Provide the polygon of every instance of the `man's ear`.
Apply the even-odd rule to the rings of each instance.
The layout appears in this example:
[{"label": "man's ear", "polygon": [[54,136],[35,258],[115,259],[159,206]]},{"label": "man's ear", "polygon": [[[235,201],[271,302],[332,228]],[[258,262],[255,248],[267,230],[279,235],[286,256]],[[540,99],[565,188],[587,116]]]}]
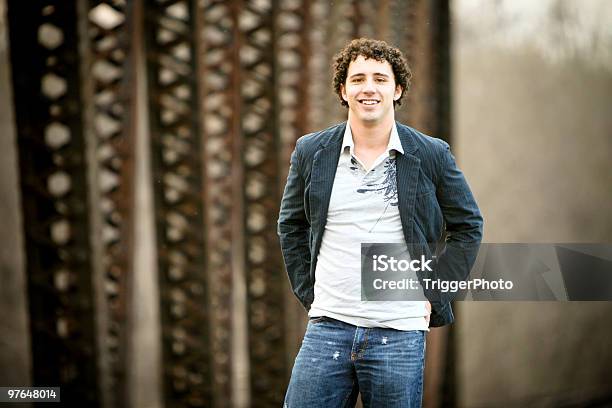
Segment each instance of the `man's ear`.
[{"label": "man's ear", "polygon": [[401,86],[399,85],[397,85],[395,91],[394,97],[394,101],[396,101],[401,97],[403,90]]},{"label": "man's ear", "polygon": [[341,83],[340,88],[342,99],[346,102],[348,102],[348,98],[346,94],[344,85],[342,84]]}]

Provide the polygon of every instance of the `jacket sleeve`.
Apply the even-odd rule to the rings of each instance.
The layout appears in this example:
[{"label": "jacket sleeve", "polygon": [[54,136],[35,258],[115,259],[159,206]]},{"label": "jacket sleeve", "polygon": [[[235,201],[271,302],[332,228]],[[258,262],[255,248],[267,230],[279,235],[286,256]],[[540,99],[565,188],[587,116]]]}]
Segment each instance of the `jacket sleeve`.
[{"label": "jacket sleeve", "polygon": [[[466,280],[476,259],[482,238],[483,220],[479,209],[471,191],[462,173],[458,168],[454,158],[447,143],[443,143],[444,147],[440,160],[440,177],[438,181],[436,194],[446,226],[446,242],[443,250],[438,256],[435,268],[437,277],[443,281],[461,281]],[[456,292],[439,293],[439,297],[442,307],[453,300]]]},{"label": "jacket sleeve", "polygon": [[302,159],[300,153],[300,141],[299,139],[291,156],[289,170],[286,184],[281,202],[278,223],[278,233],[285,266],[293,292],[304,307],[308,310],[313,300],[310,279],[310,271],[311,255],[309,245],[310,225],[306,216],[304,201],[305,188],[304,175],[302,171]]}]

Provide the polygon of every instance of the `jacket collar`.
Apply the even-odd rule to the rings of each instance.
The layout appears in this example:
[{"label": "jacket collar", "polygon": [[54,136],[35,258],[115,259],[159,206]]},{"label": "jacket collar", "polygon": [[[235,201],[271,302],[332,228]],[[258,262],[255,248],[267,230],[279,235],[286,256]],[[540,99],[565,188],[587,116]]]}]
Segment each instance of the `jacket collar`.
[{"label": "jacket collar", "polygon": [[402,144],[404,150],[404,154],[411,155],[415,153],[419,149],[415,142],[415,136],[411,128],[396,121],[396,125],[398,130],[399,137]]},{"label": "jacket collar", "polygon": [[329,137],[322,138],[320,145],[323,149],[329,146],[341,145],[343,140],[344,133],[348,122],[345,121],[334,126],[327,131],[330,133]]},{"label": "jacket collar", "polygon": [[[387,146],[387,152],[389,153],[394,150],[400,153],[404,153],[397,129],[397,125],[398,124],[394,123],[390,132],[389,139]],[[343,136],[342,147],[342,153],[348,147],[351,154],[354,154],[354,142],[351,129],[349,123],[345,127],[345,131]]]}]

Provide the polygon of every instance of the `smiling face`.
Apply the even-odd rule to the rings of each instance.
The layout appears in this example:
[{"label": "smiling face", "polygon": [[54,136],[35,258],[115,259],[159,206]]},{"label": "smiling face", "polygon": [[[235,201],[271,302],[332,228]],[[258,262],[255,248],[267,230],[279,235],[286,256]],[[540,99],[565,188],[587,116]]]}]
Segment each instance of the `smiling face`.
[{"label": "smiling face", "polygon": [[360,121],[365,125],[374,125],[394,120],[394,101],[401,96],[402,90],[400,86],[396,85],[391,65],[386,61],[378,61],[374,59],[367,59],[360,55],[349,65],[345,84],[341,86],[341,96],[349,104],[349,121],[354,120]]}]

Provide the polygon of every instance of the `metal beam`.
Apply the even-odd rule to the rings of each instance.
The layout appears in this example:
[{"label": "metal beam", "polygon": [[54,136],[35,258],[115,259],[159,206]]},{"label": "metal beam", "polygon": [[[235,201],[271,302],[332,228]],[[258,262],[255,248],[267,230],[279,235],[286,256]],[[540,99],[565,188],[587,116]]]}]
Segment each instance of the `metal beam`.
[{"label": "metal beam", "polygon": [[14,99],[25,237],[27,275],[33,362],[33,383],[40,386],[60,384],[62,388],[62,402],[94,407],[99,405],[99,395],[94,320],[94,301],[91,270],[90,224],[87,216],[89,207],[82,111],[80,63],[78,40],[76,3],[57,0],[36,2],[8,1],[8,14]]}]

